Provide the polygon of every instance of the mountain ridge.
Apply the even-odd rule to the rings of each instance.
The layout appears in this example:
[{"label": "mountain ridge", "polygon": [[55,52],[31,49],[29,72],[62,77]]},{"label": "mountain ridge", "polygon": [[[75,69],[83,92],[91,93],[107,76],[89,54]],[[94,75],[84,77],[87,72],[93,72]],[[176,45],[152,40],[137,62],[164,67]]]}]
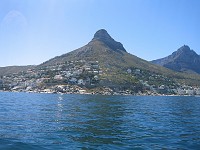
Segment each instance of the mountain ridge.
[{"label": "mountain ridge", "polygon": [[25,66],[12,66],[0,67],[0,76],[2,76],[6,75],[20,72],[24,71],[28,71],[27,70],[35,67],[35,65],[29,65]]},{"label": "mountain ridge", "polygon": [[191,50],[189,46],[185,45],[181,47],[176,51],[174,52],[170,55],[166,57],[159,59],[151,61],[152,63],[165,67],[169,69],[171,69],[175,71],[191,73],[196,73],[200,74],[200,56],[193,50]]}]

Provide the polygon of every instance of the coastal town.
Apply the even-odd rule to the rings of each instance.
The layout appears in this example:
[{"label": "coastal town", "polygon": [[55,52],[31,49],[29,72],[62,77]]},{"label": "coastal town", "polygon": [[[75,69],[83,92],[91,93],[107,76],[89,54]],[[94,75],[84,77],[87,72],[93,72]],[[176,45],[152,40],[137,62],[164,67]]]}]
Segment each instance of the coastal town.
[{"label": "coastal town", "polygon": [[23,92],[46,93],[54,93],[77,94],[90,94],[113,95],[200,95],[200,88],[192,86],[182,85],[175,82],[171,79],[159,74],[153,74],[149,72],[136,68],[126,68],[123,73],[123,75],[129,76],[137,81],[138,84],[130,85],[131,88],[127,88],[111,87],[107,86],[103,81],[105,77],[109,72],[109,70],[106,70],[101,67],[98,61],[76,60],[78,61],[69,61],[62,63],[50,66],[42,66],[17,73],[6,75],[0,77],[0,91]]}]

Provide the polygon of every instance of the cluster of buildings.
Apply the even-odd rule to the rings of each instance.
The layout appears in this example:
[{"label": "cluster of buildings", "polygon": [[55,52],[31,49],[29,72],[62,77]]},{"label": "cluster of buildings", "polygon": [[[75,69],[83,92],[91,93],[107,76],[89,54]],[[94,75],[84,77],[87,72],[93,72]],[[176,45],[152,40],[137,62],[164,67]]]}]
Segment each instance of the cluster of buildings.
[{"label": "cluster of buildings", "polygon": [[[127,88],[118,88],[112,87],[104,86],[107,85],[103,82],[101,83],[106,74],[100,66],[98,61],[92,61],[78,60],[76,61],[67,61],[67,62],[49,66],[42,65],[32,69],[23,72],[6,75],[0,77],[0,90],[5,91],[29,92],[46,93],[57,93],[80,94],[90,94],[113,95],[200,95],[200,88],[198,87],[187,86],[178,84],[171,79],[162,75],[141,70],[137,68],[129,68],[122,73],[133,78],[137,81],[134,85],[128,85]],[[103,83],[106,85],[101,85]]]},{"label": "cluster of buildings", "polygon": [[127,69],[127,73],[132,75],[138,79],[140,84],[142,85],[141,91],[139,91],[135,94],[138,95],[192,95],[200,95],[200,87],[184,85],[177,83],[170,78],[163,75],[155,74],[157,73],[152,73],[138,69],[129,69],[131,68]]},{"label": "cluster of buildings", "polygon": [[94,86],[99,83],[99,78],[102,73],[101,69],[99,65],[98,61],[89,61],[81,60],[79,61],[70,61],[63,63],[50,66],[43,66],[36,68],[30,69],[24,72],[16,73],[8,75],[2,76],[0,80],[0,86],[1,90],[10,91],[16,91],[35,92],[39,92],[52,91],[56,92],[57,88],[56,86],[59,85],[66,85],[71,86],[71,91],[76,91],[81,89],[76,87],[73,85],[77,85],[81,87],[84,86]]}]

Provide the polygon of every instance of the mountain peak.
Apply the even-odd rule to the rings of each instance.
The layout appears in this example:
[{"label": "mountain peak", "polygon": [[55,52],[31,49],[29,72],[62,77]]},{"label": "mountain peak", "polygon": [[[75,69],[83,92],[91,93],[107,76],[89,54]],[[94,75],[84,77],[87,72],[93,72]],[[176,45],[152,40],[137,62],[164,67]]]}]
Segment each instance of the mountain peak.
[{"label": "mountain peak", "polygon": [[190,47],[186,45],[184,45],[177,50],[178,51],[180,51],[184,52],[191,51]]},{"label": "mountain peak", "polygon": [[191,50],[189,46],[185,45],[181,47],[175,52],[173,54],[178,56],[185,55],[182,57],[186,57],[186,58],[190,56],[198,56],[198,55],[195,51]]},{"label": "mountain peak", "polygon": [[115,51],[120,50],[124,51],[126,52],[125,48],[123,46],[120,42],[115,41],[108,33],[105,29],[102,29],[98,30],[94,35],[94,39],[93,37],[92,41],[98,40],[102,42],[108,46],[110,48]]},{"label": "mountain peak", "polygon": [[200,56],[193,50],[191,50],[189,46],[185,45],[181,47],[176,51],[174,52],[170,55],[166,57],[152,61],[154,63],[165,67],[176,71],[187,72],[199,73],[200,75],[200,70],[199,65],[200,67]]},{"label": "mountain peak", "polygon": [[112,38],[105,29],[101,29],[97,31],[94,35],[94,39],[112,39]]}]

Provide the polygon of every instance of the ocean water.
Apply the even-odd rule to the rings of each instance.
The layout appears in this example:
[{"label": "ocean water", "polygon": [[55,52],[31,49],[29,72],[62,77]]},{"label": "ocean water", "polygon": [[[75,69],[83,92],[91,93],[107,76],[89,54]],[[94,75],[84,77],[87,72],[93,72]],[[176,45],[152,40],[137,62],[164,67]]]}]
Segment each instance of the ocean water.
[{"label": "ocean water", "polygon": [[200,149],[200,97],[188,97],[134,96],[105,96],[83,95],[38,94],[32,93],[20,93],[0,92],[0,150],[40,150],[69,149],[81,149],[85,150],[90,149],[105,149],[107,150],[128,149]]}]

